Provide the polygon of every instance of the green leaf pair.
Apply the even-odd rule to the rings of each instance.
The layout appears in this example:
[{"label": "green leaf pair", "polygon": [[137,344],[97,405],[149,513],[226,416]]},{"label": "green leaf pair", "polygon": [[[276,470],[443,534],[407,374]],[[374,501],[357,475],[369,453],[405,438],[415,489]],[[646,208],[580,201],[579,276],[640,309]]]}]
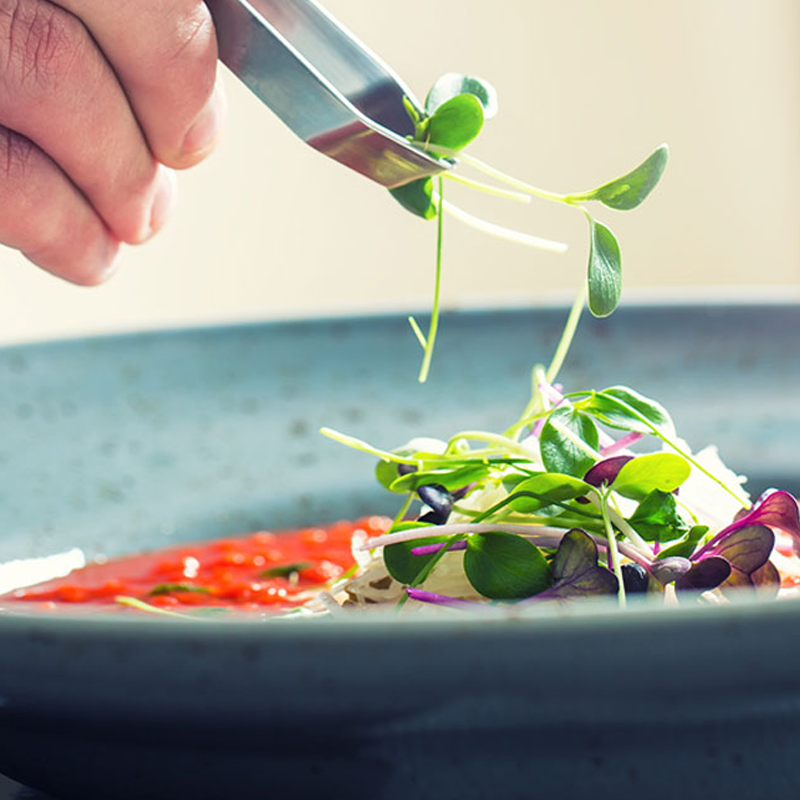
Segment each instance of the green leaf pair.
[{"label": "green leaf pair", "polygon": [[[475,139],[481,130],[485,121],[497,113],[497,95],[491,84],[478,78],[450,73],[441,77],[430,90],[426,99],[424,112],[415,108],[409,99],[405,98],[404,106],[415,126],[414,141],[438,145],[454,150],[461,150]],[[408,211],[427,220],[435,218],[438,212],[433,197],[433,180],[429,176],[390,190],[393,197]]]},{"label": "green leaf pair", "polygon": [[[466,539],[466,551],[464,555],[464,571],[470,583],[480,594],[493,599],[518,599],[537,594],[547,588],[551,582],[550,566],[539,549],[524,538],[511,534],[499,532],[471,534]],[[385,547],[383,552],[384,562],[388,571],[396,580],[406,585],[412,585],[427,573],[431,563],[441,557],[440,552],[417,556],[411,553],[414,548],[424,544],[442,544],[453,541],[453,536],[433,536],[408,542],[403,542]]]},{"label": "green leaf pair", "polygon": [[[590,251],[588,265],[589,310],[596,317],[606,317],[616,309],[621,297],[621,256],[619,244],[611,230],[597,221],[587,212],[590,228]],[[666,166],[668,158],[668,149],[666,145],[662,145],[641,164],[629,173],[589,192],[567,196],[567,202],[598,201],[615,210],[630,210],[641,204],[656,186]]]}]

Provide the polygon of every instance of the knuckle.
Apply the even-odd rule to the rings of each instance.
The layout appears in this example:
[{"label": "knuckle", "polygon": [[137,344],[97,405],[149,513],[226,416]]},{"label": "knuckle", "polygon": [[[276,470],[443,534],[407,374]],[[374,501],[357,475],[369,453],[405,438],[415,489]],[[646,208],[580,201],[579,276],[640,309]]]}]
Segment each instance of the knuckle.
[{"label": "knuckle", "polygon": [[79,57],[85,45],[86,33],[81,23],[67,12],[43,0],[0,0],[0,63],[5,65],[3,72],[4,80],[10,80],[20,87],[27,87],[33,91],[46,87],[51,90],[58,87]]},{"label": "knuckle", "polygon": [[27,180],[32,169],[36,154],[35,145],[27,138],[5,128],[0,128],[0,171],[6,184],[17,183],[23,183]]}]

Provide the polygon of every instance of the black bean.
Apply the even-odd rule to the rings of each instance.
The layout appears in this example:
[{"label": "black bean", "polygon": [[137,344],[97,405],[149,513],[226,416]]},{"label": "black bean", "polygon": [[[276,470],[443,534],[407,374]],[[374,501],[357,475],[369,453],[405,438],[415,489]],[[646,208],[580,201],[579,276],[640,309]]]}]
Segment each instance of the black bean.
[{"label": "black bean", "polygon": [[413,473],[417,471],[417,467],[413,465],[403,463],[399,463],[397,466],[398,475],[403,476]]},{"label": "black bean", "polygon": [[634,563],[628,563],[621,566],[624,588],[627,593],[643,593],[647,591],[648,581],[648,573],[641,565]]},{"label": "black bean", "polygon": [[[430,507],[433,518],[424,520],[433,522],[435,524],[444,524],[447,520],[453,507],[453,498],[449,491],[443,487],[437,484],[429,484],[420,486],[417,490],[419,497],[426,505]],[[425,517],[430,516],[427,513]]]}]

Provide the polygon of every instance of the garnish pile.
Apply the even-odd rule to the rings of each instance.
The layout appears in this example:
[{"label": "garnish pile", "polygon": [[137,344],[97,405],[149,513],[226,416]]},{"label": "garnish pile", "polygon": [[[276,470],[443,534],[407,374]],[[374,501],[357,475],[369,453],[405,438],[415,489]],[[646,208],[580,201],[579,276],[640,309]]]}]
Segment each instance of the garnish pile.
[{"label": "garnish pile", "polygon": [[[405,602],[408,598],[427,603],[464,607],[482,600],[528,603],[615,594],[623,606],[630,595],[704,593],[703,600],[723,599],[734,588],[776,595],[784,572],[786,586],[796,582],[791,539],[800,547],[800,517],[796,500],[784,491],[770,491],[751,505],[738,477],[725,468],[712,447],[694,456],[678,437],[664,407],[624,386],[565,394],[544,379],[544,369],[536,368],[533,397],[520,418],[502,434],[465,430],[444,441],[418,439],[389,453],[329,430],[325,433],[357,449],[380,456],[376,477],[388,490],[406,497],[390,531],[363,544],[372,552],[363,575],[346,588],[352,602]],[[393,579],[380,597],[369,591],[383,571]],[[422,510],[407,519],[414,502],[422,502]],[[655,444],[659,449],[640,452],[645,444]]]},{"label": "garnish pile", "polygon": [[615,594],[623,606],[630,595],[702,593],[708,601],[742,588],[775,595],[783,581],[792,586],[799,577],[791,539],[800,553],[800,519],[796,500],[787,492],[771,491],[751,504],[740,479],[726,468],[711,447],[696,456],[676,435],[670,415],[660,404],[625,386],[565,393],[556,382],[585,305],[599,318],[613,313],[621,296],[621,250],[611,230],[593,217],[583,204],[594,200],[613,210],[630,210],[642,203],[658,183],[668,159],[665,144],[630,173],[588,192],[559,194],[539,189],[461,153],[497,109],[496,93],[489,83],[477,78],[449,73],[434,84],[422,108],[407,98],[406,109],[416,129],[410,139],[427,151],[478,170],[516,191],[460,177],[454,170],[391,191],[405,208],[424,219],[437,219],[436,279],[431,323],[426,336],[413,318],[408,319],[425,352],[419,380],[427,379],[437,327],[442,259],[442,216],[447,213],[487,232],[545,249],[560,250],[559,244],[480,221],[443,200],[443,185],[446,178],[506,198],[526,201],[535,196],[579,209],[589,222],[590,244],[587,277],[579,291],[550,367],[534,367],[531,399],[520,416],[503,434],[462,430],[446,441],[416,439],[390,452],[326,428],[323,433],[344,444],[381,458],[376,477],[387,490],[406,497],[389,533],[368,541],[363,572],[344,588],[351,602],[359,604],[410,600],[461,607],[481,600],[526,603]]}]

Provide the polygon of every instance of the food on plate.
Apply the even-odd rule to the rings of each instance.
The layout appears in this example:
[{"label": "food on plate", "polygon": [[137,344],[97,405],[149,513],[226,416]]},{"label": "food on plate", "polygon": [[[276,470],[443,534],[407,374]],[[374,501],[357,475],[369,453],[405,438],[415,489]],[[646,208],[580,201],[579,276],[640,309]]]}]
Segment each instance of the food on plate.
[{"label": "food on plate", "polygon": [[[775,489],[753,500],[746,492],[743,479],[726,468],[712,445],[696,453],[677,436],[670,414],[660,403],[627,386],[567,391],[557,381],[586,303],[596,316],[610,315],[620,299],[620,249],[611,231],[593,218],[582,203],[595,200],[617,211],[635,208],[649,195],[663,172],[668,152],[662,146],[635,170],[590,192],[562,196],[536,189],[460,153],[496,109],[495,92],[485,81],[450,74],[434,84],[423,110],[406,101],[418,145],[473,166],[529,196],[543,197],[580,209],[590,223],[589,277],[579,291],[550,365],[533,367],[530,398],[518,417],[504,431],[463,430],[446,439],[416,438],[390,451],[325,427],[324,435],[379,459],[375,475],[383,487],[402,500],[393,519],[378,517],[278,535],[266,532],[88,566],[63,578],[4,595],[4,605],[32,602],[52,608],[83,603],[182,616],[234,609],[284,614],[346,613],[347,609],[371,607],[481,609],[488,605],[519,611],[550,603],[609,596],[623,606],[639,595],[677,603],[682,599],[722,603],[739,592],[772,596],[791,593],[800,582],[800,515],[795,497]],[[432,318],[426,335],[412,317],[410,323],[425,353],[419,379],[428,377],[438,321],[443,212],[529,244],[543,242],[474,220],[443,200],[444,177],[507,197],[520,194],[449,174],[391,191],[403,206],[425,219],[438,218],[436,284]]]},{"label": "food on plate", "polygon": [[235,610],[276,614],[302,608],[318,596],[320,590],[350,574],[355,566],[352,550],[352,540],[363,541],[387,531],[390,520],[378,516],[364,519],[280,533],[261,531],[247,535],[179,546],[112,560],[96,562],[61,577],[8,593],[0,598],[0,607],[54,610],[86,605],[103,610],[133,608],[154,613],[186,616]]}]

